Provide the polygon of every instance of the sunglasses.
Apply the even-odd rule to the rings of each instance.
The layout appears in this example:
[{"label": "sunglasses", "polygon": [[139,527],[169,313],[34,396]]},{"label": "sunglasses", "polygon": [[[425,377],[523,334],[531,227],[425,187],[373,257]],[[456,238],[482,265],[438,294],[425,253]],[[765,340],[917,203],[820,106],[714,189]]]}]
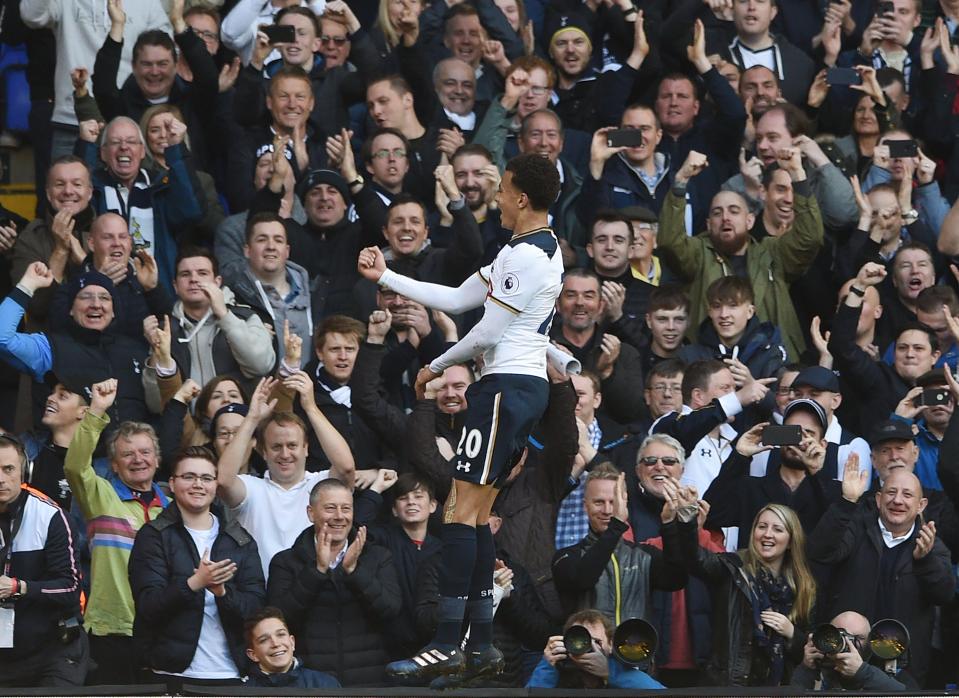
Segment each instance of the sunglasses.
[{"label": "sunglasses", "polygon": [[638,462],[643,465],[651,467],[656,465],[659,462],[666,466],[674,466],[679,464],[680,460],[676,457],[672,457],[668,456],[664,457],[650,456],[646,456],[639,459]]}]

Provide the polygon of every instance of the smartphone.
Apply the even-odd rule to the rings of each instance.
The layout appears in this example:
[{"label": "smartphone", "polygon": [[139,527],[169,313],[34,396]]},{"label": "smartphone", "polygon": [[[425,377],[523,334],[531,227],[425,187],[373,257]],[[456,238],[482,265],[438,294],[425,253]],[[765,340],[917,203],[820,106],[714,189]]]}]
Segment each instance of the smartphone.
[{"label": "smartphone", "polygon": [[876,12],[877,16],[889,15],[893,14],[895,10],[895,6],[893,0],[882,0],[877,4],[877,8]]},{"label": "smartphone", "polygon": [[802,427],[799,425],[768,425],[763,429],[762,436],[762,444],[770,446],[800,445],[802,439]]},{"label": "smartphone", "polygon": [[645,141],[643,133],[638,129],[616,129],[607,132],[607,147],[637,147],[642,145]]},{"label": "smartphone", "polygon": [[285,43],[291,43],[295,42],[295,27],[292,25],[269,25],[261,28],[261,31],[268,37],[270,44]]},{"label": "smartphone", "polygon": [[945,387],[925,388],[921,394],[914,398],[913,403],[916,406],[931,406],[944,405],[948,403],[951,397],[949,390]]},{"label": "smartphone", "polygon": [[890,158],[901,158],[916,157],[918,154],[918,147],[915,140],[893,140],[884,142],[889,148]]},{"label": "smartphone", "polygon": [[862,85],[862,77],[860,73],[851,68],[834,67],[828,69],[826,77],[827,84],[832,86]]}]

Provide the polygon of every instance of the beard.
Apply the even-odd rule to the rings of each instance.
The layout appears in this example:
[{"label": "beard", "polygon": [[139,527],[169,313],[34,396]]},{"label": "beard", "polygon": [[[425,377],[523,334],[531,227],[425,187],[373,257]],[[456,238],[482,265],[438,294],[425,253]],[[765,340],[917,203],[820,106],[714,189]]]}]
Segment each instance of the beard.
[{"label": "beard", "polygon": [[748,231],[731,237],[725,237],[715,234],[710,234],[710,238],[714,248],[721,254],[728,257],[733,256],[740,252],[748,236]]}]

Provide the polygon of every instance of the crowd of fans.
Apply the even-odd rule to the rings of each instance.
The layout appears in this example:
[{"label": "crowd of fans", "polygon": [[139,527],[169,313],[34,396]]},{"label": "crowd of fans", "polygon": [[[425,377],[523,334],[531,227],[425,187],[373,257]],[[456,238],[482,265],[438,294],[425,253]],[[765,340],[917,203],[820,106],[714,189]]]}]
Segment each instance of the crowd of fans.
[{"label": "crowd of fans", "polygon": [[[549,406],[493,505],[495,641],[507,666],[487,687],[797,686],[808,689],[918,690],[955,684],[959,629],[955,559],[959,561],[959,293],[959,158],[952,155],[959,131],[958,0],[399,0],[218,0],[5,0],[0,13],[0,41],[26,45],[39,207],[32,221],[0,207],[0,423],[0,686],[166,683],[276,687],[385,686],[387,663],[416,653],[437,627],[439,538],[456,453],[474,448],[463,424],[480,365],[455,365],[421,391],[414,376],[480,320],[477,311],[446,315],[361,278],[356,261],[363,247],[380,246],[391,270],[423,281],[458,287],[510,243],[495,200],[506,161],[533,153],[556,165],[562,187],[549,212],[566,270],[552,325],[541,329],[570,360],[551,363]],[[658,633],[655,657],[641,672],[613,652],[613,629],[629,618],[646,619]],[[870,627],[893,618],[908,630],[908,647],[893,669],[870,651]],[[811,633],[824,622],[841,630],[842,650],[826,654]],[[591,633],[593,649],[577,655],[564,645],[564,631],[577,624]]]}]

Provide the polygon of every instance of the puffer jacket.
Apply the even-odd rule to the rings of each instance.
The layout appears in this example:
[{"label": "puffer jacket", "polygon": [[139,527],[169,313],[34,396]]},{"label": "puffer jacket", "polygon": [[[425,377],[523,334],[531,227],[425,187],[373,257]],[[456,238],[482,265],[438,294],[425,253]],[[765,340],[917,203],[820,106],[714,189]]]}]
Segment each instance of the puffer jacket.
[{"label": "puffer jacket", "polygon": [[[185,528],[178,506],[174,501],[154,520],[141,527],[134,542],[129,561],[130,582],[136,608],[133,635],[139,654],[148,661],[152,669],[167,672],[182,672],[188,668],[197,649],[204,618],[205,590],[192,591],[186,582],[200,563],[200,554],[190,534]],[[235,521],[227,522],[219,512],[214,512],[221,527],[210,551],[210,559],[215,561],[230,559],[237,565],[236,575],[226,583],[226,594],[216,598],[217,611],[236,667],[241,670],[245,663],[244,620],[264,604],[265,596],[262,568],[256,542],[251,535]]]},{"label": "puffer jacket", "polygon": [[353,574],[346,574],[341,565],[322,574],[317,570],[313,527],[309,526],[298,536],[292,547],[275,555],[269,567],[268,603],[281,609],[290,623],[290,629],[297,638],[298,651],[305,667],[334,674],[343,686],[371,686],[386,685],[385,665],[389,661],[387,625],[396,619],[401,610],[401,591],[391,555],[387,549],[367,541]]},{"label": "puffer jacket", "polygon": [[[767,237],[760,241],[750,240],[746,263],[755,296],[756,313],[760,320],[768,321],[779,327],[789,360],[796,361],[805,347],[802,329],[790,296],[790,284],[803,276],[815,259],[822,244],[824,232],[818,202],[812,197],[809,182],[794,182],[795,202],[795,221],[790,234],[779,237]],[[690,311],[688,335],[690,339],[706,315],[706,290],[715,279],[734,274],[730,261],[715,248],[707,232],[691,237],[687,236],[685,226],[685,200],[675,187],[666,197],[661,212],[658,241],[660,251],[672,269],[689,283]]]},{"label": "puffer jacket", "polygon": [[783,346],[779,327],[753,316],[747,323],[743,336],[734,348],[728,348],[721,342],[713,324],[709,318],[704,319],[700,325],[698,333],[698,343],[681,346],[678,357],[688,364],[698,361],[730,358],[735,350],[739,361],[746,365],[753,377],[757,379],[775,376],[777,371],[786,363],[786,350]]}]

